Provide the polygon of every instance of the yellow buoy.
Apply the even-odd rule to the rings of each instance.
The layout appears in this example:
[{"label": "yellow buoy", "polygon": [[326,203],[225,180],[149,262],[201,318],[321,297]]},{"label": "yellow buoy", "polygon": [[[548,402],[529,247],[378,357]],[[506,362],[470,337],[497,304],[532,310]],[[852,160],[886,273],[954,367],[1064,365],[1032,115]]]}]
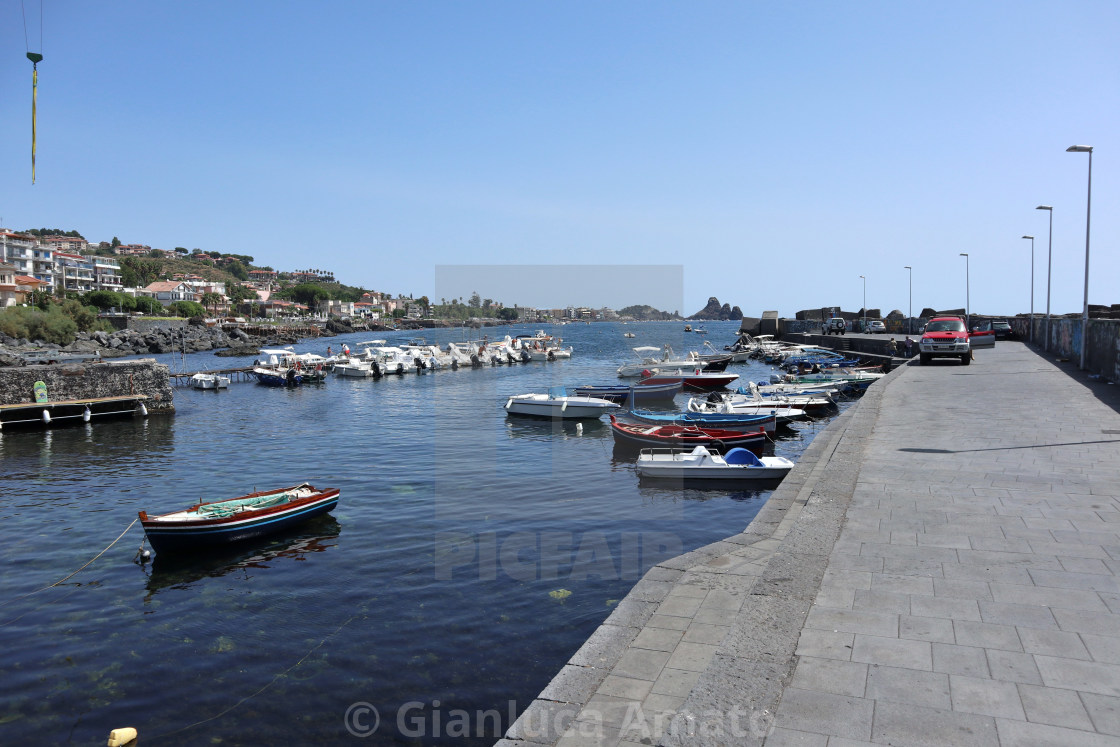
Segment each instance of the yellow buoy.
[{"label": "yellow buoy", "polygon": [[107,747],[122,747],[132,742],[137,739],[137,729],[128,727],[126,728],[115,729],[110,732]]}]

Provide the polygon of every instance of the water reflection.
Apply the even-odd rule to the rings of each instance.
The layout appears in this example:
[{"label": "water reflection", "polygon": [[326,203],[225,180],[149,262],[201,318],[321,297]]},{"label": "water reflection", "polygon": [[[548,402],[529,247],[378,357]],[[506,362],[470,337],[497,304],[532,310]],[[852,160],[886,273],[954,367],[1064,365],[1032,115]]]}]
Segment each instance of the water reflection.
[{"label": "water reflection", "polygon": [[342,525],[330,515],[317,518],[284,534],[232,548],[217,549],[201,554],[193,554],[189,556],[157,555],[148,572],[146,602],[155,594],[168,589],[186,589],[204,578],[215,578],[235,574],[248,581],[256,571],[269,570],[277,560],[298,562],[307,560],[307,555],[324,552],[337,545]]}]

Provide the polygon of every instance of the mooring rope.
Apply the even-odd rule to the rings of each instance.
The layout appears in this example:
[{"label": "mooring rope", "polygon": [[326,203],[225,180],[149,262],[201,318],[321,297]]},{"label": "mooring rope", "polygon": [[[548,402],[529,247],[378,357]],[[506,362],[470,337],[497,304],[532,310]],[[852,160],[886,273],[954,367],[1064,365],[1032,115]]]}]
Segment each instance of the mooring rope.
[{"label": "mooring rope", "polygon": [[139,517],[133,520],[117,538],[99,553],[76,570],[65,577],[49,585],[2,602],[0,602],[0,606],[6,605],[12,602],[20,600],[35,594],[60,585],[79,573],[103,555],[117,543],[139,520]]}]

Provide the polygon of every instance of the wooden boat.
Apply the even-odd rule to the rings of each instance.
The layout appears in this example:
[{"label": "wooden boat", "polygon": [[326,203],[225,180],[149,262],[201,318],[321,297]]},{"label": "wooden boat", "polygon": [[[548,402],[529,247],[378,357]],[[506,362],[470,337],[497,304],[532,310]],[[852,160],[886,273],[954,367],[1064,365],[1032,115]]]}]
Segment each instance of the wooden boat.
[{"label": "wooden boat", "polygon": [[686,407],[689,412],[704,414],[722,413],[744,415],[765,415],[772,414],[776,416],[778,426],[785,426],[793,422],[807,419],[808,416],[804,409],[786,406],[780,407],[769,404],[741,404],[733,405],[725,401],[713,402],[701,397],[691,397],[688,402]]},{"label": "wooden boat", "polygon": [[599,418],[603,413],[618,407],[615,403],[606,399],[597,398],[535,393],[511,395],[504,406],[508,413],[540,417],[569,419],[582,418]]},{"label": "wooden boat", "polygon": [[618,404],[624,404],[633,391],[633,402],[671,401],[682,389],[682,382],[676,381],[649,384],[643,381],[637,383],[633,386],[623,385],[590,385],[573,388],[574,393],[578,396],[596,397],[609,400]]},{"label": "wooden boat", "polygon": [[139,518],[149,542],[157,553],[169,553],[195,550],[209,546],[222,545],[272,534],[333,509],[337,503],[340,491],[336,488],[318,489],[306,483],[269,491],[257,492],[235,498],[210,502],[201,502],[181,511],[151,517],[144,511],[139,511]]},{"label": "wooden boat", "polygon": [[623,416],[629,420],[654,425],[679,425],[706,428],[719,428],[749,430],[753,431],[761,428],[768,433],[776,431],[777,417],[775,413],[764,414],[732,413],[703,413],[688,411],[667,413],[638,409],[631,409],[624,412]]},{"label": "wooden boat", "polygon": [[698,445],[690,451],[671,449],[643,449],[638,457],[637,468],[638,474],[643,477],[676,479],[685,481],[696,480],[779,480],[787,475],[795,463],[783,457],[759,457],[745,448],[731,448],[724,457],[702,445]]},{"label": "wooden boat", "polygon": [[645,423],[629,423],[620,421],[611,414],[611,426],[616,446],[625,446],[638,448],[653,447],[690,447],[696,445],[714,446],[718,448],[746,447],[757,448],[761,447],[767,439],[765,430],[747,431],[718,428],[701,428],[693,426],[669,425],[652,425]]}]

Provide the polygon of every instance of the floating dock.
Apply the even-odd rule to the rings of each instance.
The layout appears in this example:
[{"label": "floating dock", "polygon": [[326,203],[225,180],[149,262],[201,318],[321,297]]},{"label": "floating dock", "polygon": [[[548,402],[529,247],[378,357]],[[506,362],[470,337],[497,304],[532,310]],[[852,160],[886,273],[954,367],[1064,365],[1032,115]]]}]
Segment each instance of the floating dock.
[{"label": "floating dock", "polygon": [[102,418],[110,416],[139,415],[144,416],[148,415],[146,403],[147,395],[101,397],[0,405],[0,429],[12,426],[28,427],[33,426],[47,426],[57,423],[89,422],[94,418]]}]

